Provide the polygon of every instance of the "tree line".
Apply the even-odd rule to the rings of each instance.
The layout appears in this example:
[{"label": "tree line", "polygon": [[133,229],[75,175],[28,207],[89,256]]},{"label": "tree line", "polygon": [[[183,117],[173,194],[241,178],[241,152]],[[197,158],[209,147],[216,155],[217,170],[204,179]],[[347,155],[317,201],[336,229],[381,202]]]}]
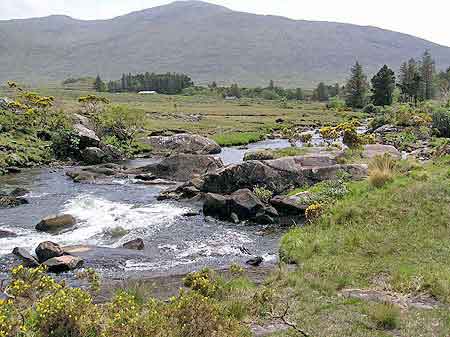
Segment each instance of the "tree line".
[{"label": "tree line", "polygon": [[179,94],[186,88],[193,86],[194,84],[192,80],[188,75],[176,73],[172,73],[158,74],[146,72],[147,73],[130,74],[123,74],[120,80],[111,81],[104,83],[99,74],[97,77],[94,84],[95,90],[102,92],[106,91],[111,92],[129,92],[152,91],[162,94]]}]

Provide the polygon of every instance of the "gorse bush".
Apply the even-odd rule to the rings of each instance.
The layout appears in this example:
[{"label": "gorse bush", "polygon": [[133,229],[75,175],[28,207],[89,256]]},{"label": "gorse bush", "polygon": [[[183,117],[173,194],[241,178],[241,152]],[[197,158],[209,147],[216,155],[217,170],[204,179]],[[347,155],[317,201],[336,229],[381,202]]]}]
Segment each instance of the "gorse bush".
[{"label": "gorse bush", "polygon": [[265,187],[263,186],[256,186],[255,188],[254,186],[253,192],[258,199],[265,203],[269,203],[271,199],[273,196],[273,192]]},{"label": "gorse bush", "polygon": [[186,281],[192,290],[188,292],[183,291],[165,303],[151,298],[137,296],[134,291],[120,290],[109,302],[97,304],[93,300],[95,292],[99,289],[98,277],[88,269],[79,276],[91,282],[91,291],[69,287],[63,282],[59,283],[47,275],[44,267],[29,269],[20,266],[12,270],[11,281],[4,291],[9,295],[10,299],[0,300],[0,337],[22,337],[26,336],[41,337],[114,337],[130,336],[141,337],[208,337],[212,336],[223,337],[251,337],[249,329],[236,318],[243,319],[248,313],[248,302],[244,301],[241,295],[231,295],[238,290],[236,280],[243,280],[240,273],[226,282],[211,272],[206,270],[190,275]]}]

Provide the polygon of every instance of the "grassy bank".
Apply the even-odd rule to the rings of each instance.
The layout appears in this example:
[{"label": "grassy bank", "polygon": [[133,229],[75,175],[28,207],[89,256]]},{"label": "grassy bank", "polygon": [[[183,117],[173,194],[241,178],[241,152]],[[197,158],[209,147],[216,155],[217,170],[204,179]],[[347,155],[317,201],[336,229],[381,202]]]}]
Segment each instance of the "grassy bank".
[{"label": "grassy bank", "polygon": [[[295,294],[295,306],[298,313],[297,318],[314,336],[392,336],[391,330],[395,330],[397,336],[445,336],[450,328],[450,312],[447,307],[450,302],[450,230],[449,224],[450,214],[450,173],[449,168],[450,158],[446,157],[422,168],[417,168],[378,189],[371,187],[367,181],[348,183],[349,194],[329,209],[317,220],[303,228],[293,229],[282,238],[280,253],[283,260],[298,263],[297,272],[279,278],[274,284],[290,288]],[[398,299],[422,297],[433,303],[437,301],[440,305],[431,310],[407,308],[343,297],[341,290],[350,288],[369,290],[391,294]],[[384,321],[392,321],[392,326]]]}]

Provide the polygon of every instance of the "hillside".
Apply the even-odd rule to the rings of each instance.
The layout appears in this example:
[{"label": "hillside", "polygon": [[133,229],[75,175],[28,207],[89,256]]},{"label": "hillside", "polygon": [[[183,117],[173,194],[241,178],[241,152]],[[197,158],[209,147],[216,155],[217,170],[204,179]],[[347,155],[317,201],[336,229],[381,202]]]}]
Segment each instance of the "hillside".
[{"label": "hillside", "polygon": [[320,81],[341,81],[345,79],[350,66],[357,59],[365,66],[367,72],[372,73],[385,62],[397,70],[402,61],[411,57],[418,57],[428,48],[441,68],[450,65],[450,49],[416,37],[377,28],[326,22],[298,21],[285,18],[236,12],[223,7],[197,1],[185,1],[136,12],[109,20],[86,21],[76,20],[66,16],[54,16],[21,20],[0,21],[0,82],[11,79],[36,83],[60,81],[66,78],[100,74],[107,79],[118,78],[122,72],[153,71],[157,72],[174,71],[189,73],[198,84],[214,80],[221,82],[236,82],[249,85],[263,85],[273,78],[278,84],[293,86],[298,85],[309,86]]}]

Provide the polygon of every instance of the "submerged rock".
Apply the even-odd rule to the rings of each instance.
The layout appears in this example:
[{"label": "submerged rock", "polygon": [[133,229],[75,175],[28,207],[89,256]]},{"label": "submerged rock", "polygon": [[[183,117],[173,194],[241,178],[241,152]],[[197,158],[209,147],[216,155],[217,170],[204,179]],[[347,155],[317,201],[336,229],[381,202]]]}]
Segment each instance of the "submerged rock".
[{"label": "submerged rock", "polygon": [[64,214],[62,215],[58,215],[50,216],[41,220],[36,226],[36,230],[41,231],[49,232],[53,232],[61,230],[61,229],[73,226],[76,224],[76,220],[72,215]]},{"label": "submerged rock", "polygon": [[31,255],[26,249],[18,247],[15,247],[12,252],[13,254],[22,260],[24,266],[32,268],[40,266],[39,265],[39,263],[36,258]]},{"label": "submerged rock", "polygon": [[193,154],[217,154],[221,152],[221,147],[214,141],[205,137],[193,134],[184,133],[171,136],[155,136],[149,137],[143,141],[152,146],[153,151],[165,153],[170,152],[170,153]]},{"label": "submerged rock", "polygon": [[44,262],[52,258],[62,256],[64,253],[63,249],[57,244],[49,241],[45,241],[45,242],[40,243],[35,250],[36,255],[38,258],[39,262],[43,263]]},{"label": "submerged rock", "polygon": [[9,196],[16,197],[22,197],[29,193],[30,193],[28,189],[17,187],[19,188],[16,188],[9,193]]},{"label": "submerged rock", "polygon": [[137,239],[132,240],[123,244],[123,248],[133,250],[144,250],[145,246],[144,242],[141,238],[137,238]]},{"label": "submerged rock", "polygon": [[10,196],[9,195],[3,196],[0,195],[0,208],[11,208],[16,207],[30,203],[26,200],[26,199],[18,197]]},{"label": "submerged rock", "polygon": [[48,270],[51,272],[57,273],[71,271],[82,267],[84,262],[81,258],[74,256],[66,255],[62,255],[64,256],[55,257],[51,258],[43,263],[43,265],[47,266]]},{"label": "submerged rock", "polygon": [[248,260],[247,262],[246,260],[246,264],[256,267],[257,267],[263,263],[264,261],[265,260],[261,257],[259,256]]},{"label": "submerged rock", "polygon": [[17,234],[11,231],[7,230],[0,229],[0,238],[4,238],[17,237]]},{"label": "submerged rock", "polygon": [[73,179],[74,182],[87,183],[94,183],[101,182],[112,179],[114,177],[120,177],[127,176],[126,167],[116,164],[109,163],[95,166],[80,167],[66,172],[66,175]]}]

